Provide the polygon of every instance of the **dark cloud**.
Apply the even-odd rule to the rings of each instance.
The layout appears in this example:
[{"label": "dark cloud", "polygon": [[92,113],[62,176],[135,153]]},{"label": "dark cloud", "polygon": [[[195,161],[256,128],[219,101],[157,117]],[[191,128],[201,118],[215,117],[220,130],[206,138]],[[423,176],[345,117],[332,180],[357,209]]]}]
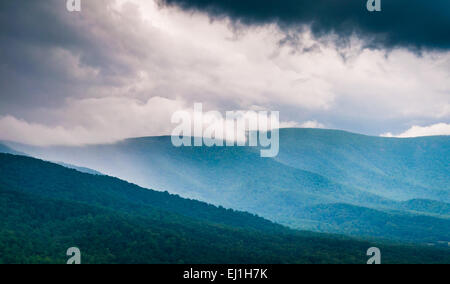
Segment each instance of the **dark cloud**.
[{"label": "dark cloud", "polygon": [[0,0],[0,86],[2,86],[0,112],[20,115],[26,117],[30,115],[29,109],[44,106],[56,106],[64,103],[67,98],[93,96],[90,90],[104,86],[114,87],[122,85],[126,80],[131,80],[135,75],[132,62],[138,62],[145,57],[144,50],[140,50],[140,42],[133,32],[139,24],[139,18],[136,10],[117,18],[108,8],[115,1],[105,0],[86,1],[83,5],[86,9],[81,13],[69,13],[66,9],[66,0],[31,1],[25,0],[10,1]]},{"label": "dark cloud", "polygon": [[234,20],[245,24],[256,25],[274,22],[278,23],[282,28],[288,28],[306,25],[311,25],[314,34],[318,37],[334,32],[339,36],[339,40],[344,41],[351,35],[355,33],[359,36],[368,40],[368,45],[387,48],[396,47],[405,47],[418,50],[427,49],[436,49],[445,50],[450,49],[450,0],[435,0],[431,1],[417,0],[381,0],[383,11],[370,13],[366,8],[367,0],[232,0],[159,0],[161,5],[178,6],[185,10],[206,12],[213,18],[229,17]]}]

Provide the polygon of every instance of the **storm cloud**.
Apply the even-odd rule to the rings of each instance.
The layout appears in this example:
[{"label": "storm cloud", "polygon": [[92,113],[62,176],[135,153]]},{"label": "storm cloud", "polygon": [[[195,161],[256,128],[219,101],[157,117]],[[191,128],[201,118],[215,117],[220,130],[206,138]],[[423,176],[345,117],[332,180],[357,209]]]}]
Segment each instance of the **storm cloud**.
[{"label": "storm cloud", "polygon": [[381,0],[382,12],[368,12],[367,7],[367,0],[350,0],[344,1],[328,0],[193,0],[158,0],[161,5],[177,6],[188,11],[198,11],[205,12],[213,18],[219,18],[228,17],[237,22],[249,25],[258,25],[270,23],[276,23],[283,28],[294,28],[308,25],[318,38],[331,34],[337,35],[336,39],[342,43],[355,34],[359,37],[366,39],[367,46],[388,48],[399,47],[405,47],[418,50],[427,49],[450,49],[450,0],[440,0],[427,1],[419,0]]},{"label": "storm cloud", "polygon": [[22,108],[27,110],[22,115],[30,115],[29,106],[34,108],[61,105],[69,98],[86,98],[103,96],[104,86],[108,86],[107,94],[111,95],[125,85],[129,86],[137,76],[136,66],[148,56],[141,48],[146,48],[141,40],[133,34],[140,24],[138,14],[131,5],[118,16],[110,8],[114,1],[100,0],[90,1],[83,13],[68,13],[65,0],[47,0],[45,1],[0,1],[0,52],[1,56],[0,73],[0,82],[2,86],[0,111]]},{"label": "storm cloud", "polygon": [[[196,6],[195,1],[179,2],[181,6],[159,5],[153,0],[82,0],[82,13],[68,13],[65,0],[27,1],[0,1],[0,139],[36,144],[78,144],[107,143],[130,137],[170,134],[172,127],[170,115],[177,110],[191,111],[195,102],[203,103],[205,110],[269,110],[280,111],[283,126],[335,128],[373,135],[384,133],[402,133],[414,126],[426,127],[450,122],[450,52],[444,43],[449,37],[440,37],[440,43],[432,41],[433,33],[423,33],[429,40],[414,43],[405,36],[393,36],[398,26],[383,32],[363,33],[362,25],[349,24],[347,29],[331,29],[334,18],[321,15],[322,6],[307,8],[305,1],[294,1],[304,6],[302,21],[281,1],[261,2],[257,14],[252,16],[226,6]],[[365,1],[349,1],[346,11],[357,2],[366,17],[379,17],[365,11]],[[339,7],[334,4],[346,2],[337,0],[325,7],[333,14]],[[382,48],[366,48],[376,36],[383,40],[372,41]],[[426,18],[420,17],[411,26],[426,22]],[[387,0],[382,1],[384,14],[389,7]],[[277,16],[281,11],[290,12],[291,16]],[[434,32],[444,34],[447,25]],[[257,2],[242,0],[240,6]],[[444,8],[436,13],[449,13]],[[265,6],[273,2],[272,10]],[[289,41],[297,44],[280,44]]]}]

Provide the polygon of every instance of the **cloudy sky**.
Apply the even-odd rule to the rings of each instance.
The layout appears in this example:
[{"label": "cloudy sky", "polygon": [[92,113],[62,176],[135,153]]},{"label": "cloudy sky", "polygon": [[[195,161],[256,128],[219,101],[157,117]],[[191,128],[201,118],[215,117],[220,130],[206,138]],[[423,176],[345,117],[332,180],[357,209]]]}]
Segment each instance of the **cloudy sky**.
[{"label": "cloudy sky", "polygon": [[83,11],[71,13],[66,10],[66,0],[0,0],[0,139],[40,145],[98,143],[110,142],[125,138],[170,134],[172,129],[171,116],[175,110],[191,110],[195,102],[203,102],[205,110],[278,110],[285,126],[341,129],[365,134],[403,137],[450,134],[450,0],[421,1],[399,0],[382,0],[382,13],[368,13],[365,0],[338,1],[332,0],[227,0],[81,0]]}]

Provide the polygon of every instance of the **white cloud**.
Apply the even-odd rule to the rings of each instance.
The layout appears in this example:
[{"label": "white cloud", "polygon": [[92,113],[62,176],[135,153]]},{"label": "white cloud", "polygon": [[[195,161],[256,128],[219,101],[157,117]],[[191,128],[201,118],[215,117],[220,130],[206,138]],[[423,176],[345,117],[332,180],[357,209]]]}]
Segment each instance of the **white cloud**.
[{"label": "white cloud", "polygon": [[[94,99],[83,99],[69,102],[63,109],[56,109],[50,116],[63,117],[55,126],[41,123],[30,122],[11,116],[0,116],[0,140],[8,141],[40,146],[59,145],[78,145],[112,143],[131,137],[137,137],[171,135],[177,124],[172,124],[172,115],[180,111],[188,114],[192,125],[195,116],[201,116],[202,130],[213,127],[225,130],[215,138],[228,140],[245,141],[245,134],[247,130],[266,130],[277,126],[271,124],[271,112],[264,112],[260,114],[254,111],[236,111],[237,116],[229,117],[217,110],[203,109],[201,113],[195,110],[194,106],[180,101],[157,97],[152,98],[145,102],[129,98],[106,97]],[[236,125],[242,125],[238,121],[246,123],[254,120],[259,122],[260,116],[267,117],[267,126],[258,124],[255,129],[250,125],[242,124],[251,129],[235,129]],[[280,125],[287,127],[293,127],[295,122],[281,122]],[[190,135],[196,135],[192,131]]]},{"label": "white cloud", "polygon": [[412,137],[433,136],[444,135],[450,135],[450,124],[444,123],[439,123],[432,125],[423,127],[421,126],[414,126],[409,129],[401,134],[395,135],[391,133],[385,133],[380,136],[387,137],[407,138]]},{"label": "white cloud", "polygon": [[317,121],[313,120],[311,121],[307,121],[301,124],[300,127],[305,128],[325,128],[325,125]]},{"label": "white cloud", "polygon": [[56,110],[53,116],[63,116],[58,125],[54,126],[26,121],[12,116],[6,116],[0,117],[0,140],[4,140],[42,146],[49,145],[76,145],[106,143],[112,143],[123,139],[132,137],[155,136],[164,135],[171,132],[172,127],[170,119],[173,112],[183,109],[184,105],[180,102],[159,97],[155,97],[144,103],[134,99],[120,98],[110,98],[88,99],[73,101],[64,108]]},{"label": "white cloud", "polygon": [[280,124],[280,128],[297,128],[301,127],[299,123],[295,121],[284,121],[286,122],[281,122]]},{"label": "white cloud", "polygon": [[309,120],[311,121],[306,121],[302,123],[301,123],[294,121],[285,121],[280,123],[280,128],[325,128],[325,125],[315,120]]},{"label": "white cloud", "polygon": [[309,120],[311,121],[306,121],[301,123],[294,121],[284,121],[280,122],[280,128],[319,128],[323,129],[327,127],[323,124],[315,120]]}]

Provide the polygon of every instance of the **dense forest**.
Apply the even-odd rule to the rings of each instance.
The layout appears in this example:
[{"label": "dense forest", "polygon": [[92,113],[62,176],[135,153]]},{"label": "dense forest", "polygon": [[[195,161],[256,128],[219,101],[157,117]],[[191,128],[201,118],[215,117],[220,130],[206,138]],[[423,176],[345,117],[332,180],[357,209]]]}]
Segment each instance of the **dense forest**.
[{"label": "dense forest", "polygon": [[422,244],[450,242],[450,161],[450,137],[427,137],[407,139],[391,139],[367,136],[334,130],[314,129],[280,129],[280,153],[275,159],[261,158],[259,147],[173,147],[170,137],[151,137],[135,138],[103,145],[38,147],[19,145],[12,143],[8,144],[11,148],[42,159],[87,167],[137,184],[143,187],[164,190],[197,200],[255,214],[272,221],[295,229],[340,234],[363,238],[374,237],[403,242],[413,242]]},{"label": "dense forest", "polygon": [[160,192],[144,189],[112,177],[86,174],[54,164],[28,157],[0,154],[0,263],[63,263],[67,262],[66,250],[70,247],[79,247],[82,254],[82,263],[365,263],[367,259],[366,252],[369,247],[376,246],[382,249],[382,259],[384,263],[450,263],[450,250],[409,245],[400,245],[356,240],[332,235],[310,233],[291,230],[250,214],[230,210]]}]

